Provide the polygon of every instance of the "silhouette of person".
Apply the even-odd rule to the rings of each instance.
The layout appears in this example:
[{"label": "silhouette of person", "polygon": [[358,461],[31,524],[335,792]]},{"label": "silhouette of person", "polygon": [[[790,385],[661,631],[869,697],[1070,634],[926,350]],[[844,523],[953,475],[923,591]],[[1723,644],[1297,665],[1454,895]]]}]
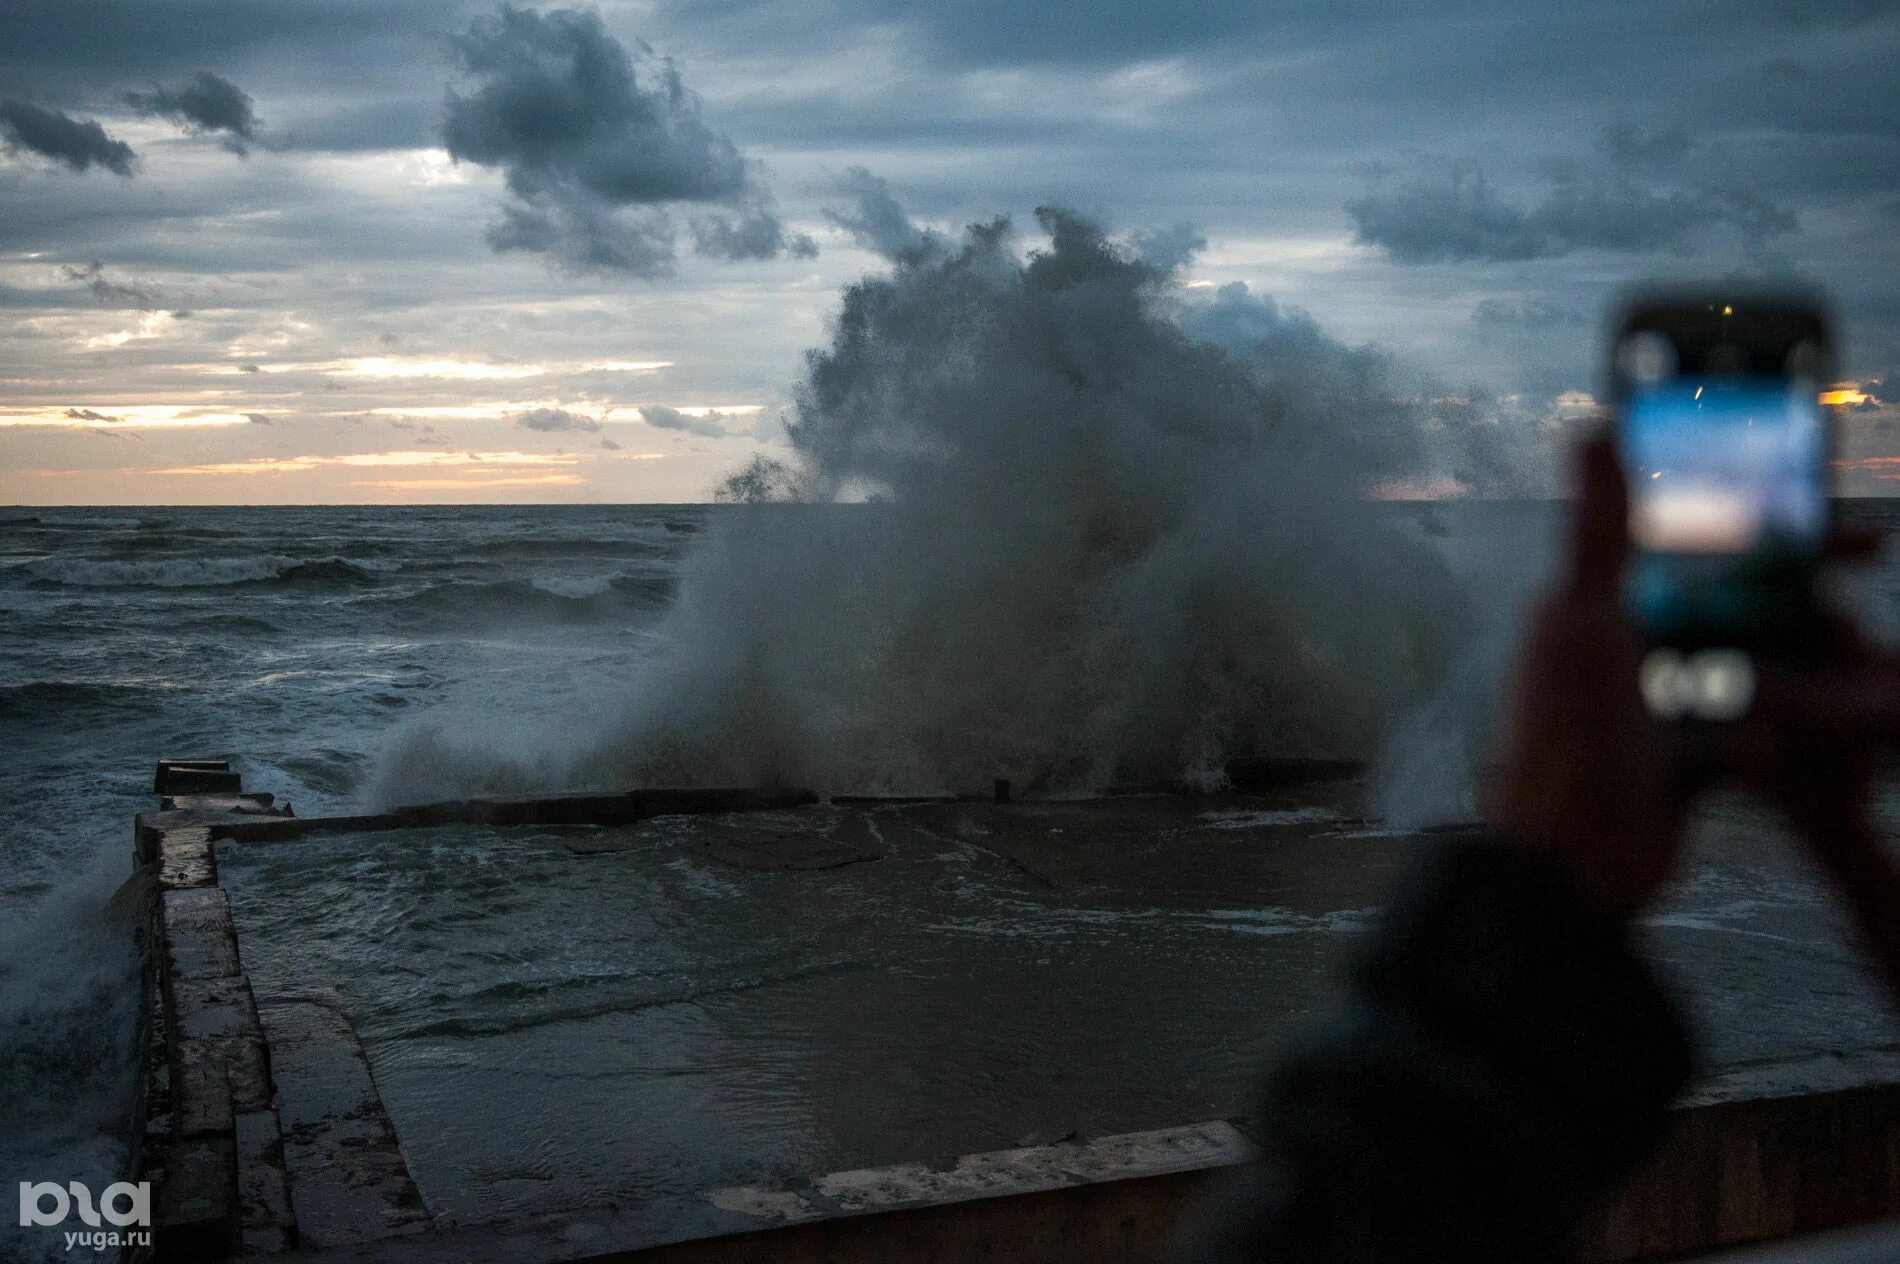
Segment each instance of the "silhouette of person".
[{"label": "silhouette of person", "polygon": [[[1693,797],[1716,784],[1748,787],[1779,808],[1838,890],[1891,990],[1900,998],[1900,876],[1869,819],[1869,792],[1880,756],[1900,743],[1900,659],[1873,648],[1848,618],[1832,615],[1833,652],[1814,667],[1763,667],[1750,715],[1732,725],[1693,731],[1652,721],[1638,692],[1641,644],[1625,608],[1624,575],[1630,552],[1627,487],[1612,441],[1602,435],[1580,446],[1568,555],[1560,577],[1529,623],[1508,705],[1500,769],[1485,810],[1489,829],[1443,842],[1421,857],[1350,970],[1345,1002],[1294,1040],[1269,1071],[1258,1128],[1260,1159],[1186,1252],[1197,1262],[1566,1261],[1588,1211],[1609,1198],[1651,1142],[1692,1069],[1692,1050],[1674,1004],[1632,949],[1627,928],[1676,869]],[[1749,1261],[1900,1259],[1900,1233],[1877,1233],[1821,1254],[1811,1244]],[[1870,555],[1876,540],[1841,536],[1831,548],[1837,562]]]}]

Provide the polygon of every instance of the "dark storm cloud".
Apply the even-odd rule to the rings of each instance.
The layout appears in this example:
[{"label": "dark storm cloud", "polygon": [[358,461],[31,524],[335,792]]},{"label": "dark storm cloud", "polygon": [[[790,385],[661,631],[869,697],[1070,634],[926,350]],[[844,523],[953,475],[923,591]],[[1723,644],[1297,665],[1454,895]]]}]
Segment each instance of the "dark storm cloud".
[{"label": "dark storm cloud", "polygon": [[120,99],[143,115],[165,118],[178,123],[194,134],[224,133],[226,146],[241,156],[247,153],[247,143],[255,142],[258,120],[253,110],[251,97],[230,81],[212,73],[202,71],[189,80],[169,87],[155,87],[148,91],[125,91]]},{"label": "dark storm cloud", "polygon": [[479,6],[456,0],[177,0],[7,0],[7,42],[0,56],[10,75],[48,85],[77,78],[84,87],[115,88],[156,77],[162,80],[193,73],[214,61],[221,66],[272,59],[305,66],[317,77],[334,79],[357,68],[332,61],[327,55],[340,47],[357,49],[360,61],[379,54],[381,59],[426,60],[416,42],[459,22],[459,13]]},{"label": "dark storm cloud", "polygon": [[1674,168],[1684,161],[1696,147],[1696,143],[1682,127],[1647,128],[1625,122],[1614,124],[1606,129],[1598,145],[1598,152],[1611,163],[1640,168]]},{"label": "dark storm cloud", "polygon": [[514,200],[488,235],[494,249],[543,253],[573,268],[660,276],[672,265],[675,225],[667,206],[705,203],[725,209],[707,214],[695,225],[694,242],[701,253],[724,258],[762,259],[815,253],[809,238],[788,232],[775,215],[755,167],[727,137],[708,126],[675,65],[638,40],[630,48],[611,36],[595,11],[560,10],[541,13],[507,6],[476,20],[454,43],[454,53],[472,88],[448,95],[441,137],[452,158],[502,170]]},{"label": "dark storm cloud", "polygon": [[104,414],[90,408],[70,407],[65,410],[64,416],[69,419],[75,420],[111,423],[122,421],[121,417]]},{"label": "dark storm cloud", "polygon": [[1145,264],[1164,273],[1170,273],[1185,267],[1208,246],[1207,236],[1191,223],[1183,222],[1161,228],[1138,230],[1131,235],[1130,243],[1137,257]]},{"label": "dark storm cloud", "polygon": [[10,153],[29,153],[48,158],[78,173],[97,165],[128,178],[133,172],[138,157],[130,146],[109,136],[97,121],[76,119],[58,109],[46,108],[18,99],[0,99],[0,144]]},{"label": "dark storm cloud", "polygon": [[[1039,0],[974,0],[953,6],[921,0],[854,0],[846,3],[795,8],[760,0],[679,0],[672,9],[681,24],[724,24],[796,40],[822,34],[828,25],[898,29],[944,62],[1010,64],[1041,62],[1082,63],[1139,59],[1220,44],[1257,30],[1262,23],[1262,7],[1253,0],[1202,0],[1187,14],[1179,7],[1121,0]],[[1288,7],[1296,14],[1319,6],[1302,4]],[[1357,5],[1329,6],[1343,14]]]},{"label": "dark storm cloud", "polygon": [[1584,324],[1584,316],[1574,308],[1540,298],[1532,298],[1516,303],[1494,298],[1486,298],[1478,303],[1471,313],[1471,322],[1481,326],[1545,330]]},{"label": "dark storm cloud", "polygon": [[1547,186],[1541,201],[1527,207],[1500,194],[1474,162],[1453,162],[1397,187],[1378,188],[1345,204],[1359,244],[1380,247],[1397,263],[1416,264],[1461,261],[1501,262],[1561,257],[1577,250],[1641,253],[1685,250],[1699,235],[1718,229],[1733,230],[1751,247],[1796,229],[1795,214],[1751,189],[1684,177],[1680,169],[1696,145],[1683,133],[1615,127],[1606,132],[1592,158],[1546,163]]},{"label": "dark storm cloud", "polygon": [[574,271],[617,271],[649,278],[667,275],[674,264],[676,227],[669,215],[653,210],[635,214],[616,214],[611,206],[583,198],[550,201],[549,205],[511,204],[501,207],[502,218],[485,231],[487,243],[498,253],[522,252],[546,255]]},{"label": "dark storm cloud", "polygon": [[721,415],[715,412],[702,417],[690,415],[673,408],[659,405],[644,405],[639,410],[644,420],[651,426],[703,436],[720,438],[727,437],[728,433],[717,419]]},{"label": "dark storm cloud", "polygon": [[783,254],[795,258],[813,258],[818,252],[816,244],[808,234],[789,232],[767,202],[760,202],[737,213],[705,216],[693,223],[693,235],[696,252],[709,257],[736,261],[773,259]]},{"label": "dark storm cloud", "polygon": [[539,432],[553,432],[574,431],[595,432],[601,430],[601,422],[594,418],[559,408],[544,407],[527,411],[515,416],[512,421],[516,426]]},{"label": "dark storm cloud", "polygon": [[[256,143],[274,148],[352,152],[432,145],[441,108],[440,77],[442,43],[490,0],[85,0],[7,0],[0,44],[0,81],[17,95],[71,110],[153,88],[176,94],[211,66],[222,79],[268,92],[271,130],[256,129]],[[248,145],[231,131],[213,128],[216,135]],[[228,109],[211,117],[232,118]]]},{"label": "dark storm cloud", "polygon": [[[1900,363],[1900,311],[1890,279],[1900,265],[1900,94],[1886,92],[1900,6],[1737,0],[1711,22],[1709,5],[1507,5],[1498,0],[1218,0],[1193,12],[1131,0],[929,5],[920,0],[613,0],[600,22],[664,106],[663,75],[634,37],[684,58],[684,83],[705,96],[699,125],[773,167],[778,219],[802,226],[837,202],[836,227],[886,255],[996,211],[1068,201],[1129,225],[1196,224],[1214,245],[1191,265],[1195,281],[1246,281],[1310,309],[1342,336],[1390,345],[1441,371],[1535,398],[1595,384],[1594,322],[1616,284],[1638,273],[1714,275],[1774,261],[1836,293],[1853,376]],[[129,399],[234,384],[283,426],[363,415],[405,384],[279,374],[211,379],[198,366],[324,360],[359,353],[366,330],[397,329],[414,355],[574,364],[637,354],[611,341],[637,329],[641,355],[678,362],[650,396],[682,403],[774,399],[854,265],[843,250],[811,267],[742,270],[682,266],[688,281],[626,292],[625,275],[662,272],[697,249],[731,254],[770,249],[769,223],[748,223],[744,193],[703,201],[617,202],[587,187],[593,166],[548,164],[543,177],[576,196],[502,197],[508,163],[443,172],[439,145],[451,46],[496,0],[0,0],[0,93],[90,120],[144,150],[119,93],[181,85],[207,69],[256,94],[267,144],[290,152],[256,164],[217,162],[206,146],[152,142],[138,181],[28,172],[45,159],[0,160],[19,179],[0,178],[0,250],[17,260],[0,289],[11,332],[0,352],[59,384],[16,404],[64,409],[67,398]],[[1411,183],[1414,155],[1469,156],[1485,182],[1489,242],[1530,257],[1523,265],[1395,267],[1384,247],[1339,251],[1356,227],[1344,203]],[[1712,188],[1751,194],[1669,247],[1614,251],[1563,244],[1576,235],[1668,236],[1678,205]],[[824,186],[861,163],[891,178],[920,218],[878,217],[878,200]],[[496,245],[611,274],[582,281],[491,259],[481,234],[492,223]],[[195,321],[119,329],[96,306],[198,308]],[[608,383],[551,372],[534,393],[549,402],[612,398]],[[239,428],[148,433],[156,442],[242,443]],[[493,383],[432,384],[436,403],[487,402]],[[100,278],[117,296],[55,269],[110,258]],[[737,434],[777,442],[748,417],[724,421]],[[1778,212],[1800,214],[1801,233],[1771,233]],[[1367,190],[1361,171],[1389,166],[1390,185]],[[1165,257],[1164,233],[1124,244]],[[592,450],[600,433],[549,437]],[[454,87],[473,98],[490,80],[471,76]],[[591,0],[535,0],[534,8],[584,7]],[[1752,259],[1744,220],[1762,231]]]},{"label": "dark storm cloud", "polygon": [[[1288,111],[1318,121],[1310,136],[1322,145],[1368,121],[1379,130],[1429,130],[1441,120],[1459,126],[1578,100],[1612,104],[1640,93],[1698,99],[1705,118],[1755,122],[1782,104],[1781,95],[1765,102],[1755,84],[1729,72],[1731,51],[1751,69],[1790,52],[1791,37],[1865,36],[1900,12],[1892,0],[1745,0],[1721,7],[1719,22],[1704,5],[1621,5],[1592,0],[1530,11],[1503,0],[1290,0],[1266,6],[1251,0],[1207,0],[1188,8],[1142,0],[972,0],[954,5],[926,0],[814,0],[795,6],[764,0],[672,0],[659,11],[677,28],[748,52],[762,43],[807,52],[834,48],[854,36],[873,31],[938,66],[1095,68],[1192,59],[1232,69],[1256,54],[1271,59],[1272,70],[1233,79],[1239,94],[1272,101],[1281,122]],[[1850,79],[1807,93],[1815,109],[1824,95],[1853,100],[1859,110],[1895,108]],[[1872,62],[1886,59],[1877,39],[1868,39],[1860,54]],[[1392,109],[1399,100],[1412,107],[1409,120]],[[1710,73],[1723,80],[1721,91],[1708,91]],[[928,123],[921,107],[909,117]]]},{"label": "dark storm cloud", "polygon": [[1347,203],[1346,210],[1356,224],[1355,241],[1381,247],[1394,259],[1405,264],[1457,260],[1523,260],[1559,253],[1527,212],[1501,198],[1474,164],[1458,163],[1435,178],[1425,178],[1392,190],[1373,193]]},{"label": "dark storm cloud", "polygon": [[851,167],[838,182],[839,191],[852,199],[846,208],[828,208],[825,213],[828,220],[851,235],[861,247],[894,261],[927,253],[940,244],[934,235],[914,224],[892,193],[888,182],[862,167]]},{"label": "dark storm cloud", "polygon": [[1657,193],[1626,180],[1583,179],[1562,182],[1530,216],[1547,243],[1545,253],[1555,255],[1582,248],[1635,252],[1680,248],[1695,229],[1729,223],[1751,238],[1793,230],[1793,218],[1759,199],[1727,194]]},{"label": "dark storm cloud", "polygon": [[125,90],[186,83],[208,66],[239,84],[268,87],[273,128],[268,143],[275,147],[356,151],[431,144],[440,109],[439,74],[442,41],[487,4],[463,0],[52,0],[5,0],[4,35],[0,35],[0,80],[19,95],[68,108],[117,97]]},{"label": "dark storm cloud", "polygon": [[82,284],[99,302],[113,306],[130,307],[145,311],[155,310],[160,304],[159,298],[152,290],[134,283],[116,282],[105,276],[103,262],[95,259],[82,268],[62,264],[58,270],[63,279]]},{"label": "dark storm cloud", "polygon": [[455,43],[458,61],[478,85],[468,96],[451,92],[442,134],[452,156],[505,171],[511,192],[529,201],[572,185],[610,204],[719,200],[737,196],[747,188],[746,165],[733,143],[705,126],[675,67],[640,44],[632,54],[606,31],[597,13],[568,10],[540,13],[503,6],[497,14],[477,20]]},{"label": "dark storm cloud", "polygon": [[1853,30],[1864,26],[1884,15],[1891,15],[1894,8],[1891,0],[1830,0],[1825,4],[1815,4],[1805,0],[1768,0],[1768,8],[1789,26],[1799,30],[1822,29]]}]

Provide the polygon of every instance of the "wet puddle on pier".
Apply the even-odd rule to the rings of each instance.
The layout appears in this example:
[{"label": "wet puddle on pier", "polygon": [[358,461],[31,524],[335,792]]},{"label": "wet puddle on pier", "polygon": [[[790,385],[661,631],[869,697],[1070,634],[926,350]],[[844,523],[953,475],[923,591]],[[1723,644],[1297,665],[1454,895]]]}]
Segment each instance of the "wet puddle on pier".
[{"label": "wet puddle on pier", "polygon": [[[1059,803],[833,806],[722,817],[670,817],[614,828],[448,826],[219,848],[246,966],[259,1000],[315,994],[334,1001],[355,1023],[411,1169],[433,1213],[463,1224],[693,1194],[710,1188],[1248,1114],[1252,1088],[1277,1034],[1333,996],[1341,959],[1415,839],[1373,832],[1354,820],[1339,795],[1164,797]],[[1750,992],[1791,973],[1810,996],[1806,1012],[1766,1013],[1716,1044],[1718,1056],[1738,1059],[1800,1047],[1822,1024],[1811,995],[1818,984],[1846,1008],[1860,985],[1813,916],[1815,889],[1744,856],[1709,866],[1650,931],[1658,956],[1739,1014]]]}]

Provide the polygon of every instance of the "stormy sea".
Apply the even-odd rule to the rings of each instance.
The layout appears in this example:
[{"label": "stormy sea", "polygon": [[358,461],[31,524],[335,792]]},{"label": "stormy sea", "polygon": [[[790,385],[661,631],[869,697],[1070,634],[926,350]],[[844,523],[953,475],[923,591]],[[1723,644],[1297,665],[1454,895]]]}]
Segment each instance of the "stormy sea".
[{"label": "stormy sea", "polygon": [[[149,807],[152,760],[160,754],[230,755],[251,787],[271,789],[304,816],[470,788],[428,762],[458,744],[489,749],[502,766],[517,767],[563,732],[575,750],[600,739],[606,698],[617,715],[645,685],[670,636],[699,627],[681,623],[676,595],[686,560],[708,550],[708,536],[745,535],[782,511],[774,506],[115,509],[8,510],[0,519],[0,799],[7,806],[0,838],[0,1004],[4,1167],[93,1173],[102,1182],[123,1166],[138,996],[129,878],[132,814]],[[1521,593],[1538,547],[1525,544],[1552,516],[1540,505],[1367,507],[1492,591]],[[1438,744],[1424,741],[1395,779],[1448,778]],[[1891,611],[1900,600],[1900,573],[1888,566],[1866,586],[1869,608]],[[857,534],[875,506],[820,509]],[[549,765],[556,783],[615,782],[605,766],[588,776]],[[1861,502],[1853,512],[1867,521],[1900,523],[1892,505]],[[1440,784],[1440,809],[1455,815],[1457,787]],[[825,789],[894,788],[872,781]]]},{"label": "stormy sea", "polygon": [[[1483,409],[1375,350],[1351,347],[1243,285],[1190,294],[1178,276],[1190,250],[1161,238],[1124,241],[1067,212],[1043,211],[1030,244],[1004,219],[952,238],[911,228],[889,251],[890,268],[851,285],[790,396],[780,453],[738,469],[706,507],[19,509],[0,511],[0,787],[7,809],[0,841],[0,1051],[3,1166],[100,1180],[122,1168],[139,1000],[130,931],[139,896],[126,885],[132,813],[147,805],[154,757],[221,755],[303,815],[475,794],[644,785],[799,785],[835,792],[957,792],[1007,777],[1029,795],[1165,780],[1216,787],[1229,760],[1256,754],[1372,756],[1395,722],[1455,680],[1529,570],[1513,551],[1504,580],[1460,557],[1460,533],[1364,499],[1368,489],[1430,485],[1449,470],[1496,485],[1511,463]],[[1441,739],[1482,710],[1481,689],[1460,688],[1413,725],[1430,760],[1399,760],[1401,816],[1459,812],[1468,742]]]},{"label": "stormy sea", "polygon": [[[412,801],[499,784],[622,784],[646,782],[636,763],[576,767],[549,754],[614,739],[610,724],[648,690],[666,638],[702,635],[675,602],[685,559],[770,527],[780,506],[718,506],[117,509],[12,509],[0,514],[0,796],[6,807],[0,838],[0,1079],[10,1087],[0,1108],[0,1168],[62,1171],[106,1181],[124,1165],[138,1001],[130,862],[132,814],[151,807],[151,768],[157,755],[229,755],[252,787],[271,790],[301,815],[331,814],[374,801]],[[669,768],[669,781],[776,776],[765,762],[739,767],[711,752],[703,769]],[[955,785],[893,783],[883,763],[870,761],[844,789],[957,789]],[[800,507],[857,536],[877,506]],[[815,771],[809,760],[781,746],[784,774]],[[712,648],[690,642],[672,657],[704,663]],[[452,767],[444,748],[484,752]]]},{"label": "stormy sea", "polygon": [[[1548,500],[1507,498],[1516,467],[1485,407],[1236,285],[1192,296],[1175,283],[1177,265],[1050,211],[1046,246],[1023,254],[1000,223],[908,243],[889,271],[854,284],[792,397],[784,460],[755,459],[703,506],[0,509],[0,1171],[107,1184],[126,1169],[140,1000],[131,827],[159,756],[221,757],[304,816],[470,795],[653,785],[792,785],[834,794],[969,794],[1007,778],[1030,801],[1159,783],[1218,791],[1231,762],[1259,756],[1353,759],[1369,767],[1358,803],[1222,812],[1152,806],[1160,833],[1229,855],[1294,825],[1318,855],[1376,834],[1471,818],[1493,704],[1523,606],[1547,570],[1558,515]],[[450,1218],[549,1205],[549,1172],[577,1170],[589,1151],[501,1153],[555,1070],[571,1077],[545,1099],[575,1116],[535,1135],[559,1138],[648,1102],[734,1162],[687,1172],[697,1182],[755,1178],[739,1158],[771,1148],[788,1173],[909,1157],[883,1118],[820,1129],[801,1114],[810,1101],[856,1102],[860,1085],[810,1085],[826,1066],[865,1065],[922,1120],[950,1101],[988,1100],[998,1119],[1039,1096],[1033,1074],[1088,1049],[1128,1051],[1126,1102],[1154,1088],[1142,1043],[1098,1040],[1136,1020],[1114,969],[1156,969],[1135,995],[1196,997],[1193,1023],[1150,1007],[1156,1042],[1219,1029],[1178,1054],[1206,1060],[1207,1096],[1168,1104],[1167,1118],[1221,1118],[1259,1062],[1258,1040],[1227,1035],[1236,992],[1268,982],[1301,990],[1326,974],[1307,941],[1361,925],[1360,903],[1238,910],[1217,890],[1169,905],[1151,889],[1174,873],[1164,853],[1106,903],[1071,898],[926,815],[901,820],[808,818],[778,828],[869,832],[825,847],[901,861],[845,867],[825,903],[700,862],[732,841],[538,839],[534,848],[427,838],[362,852],[343,842],[234,861],[224,881],[260,949],[245,968],[273,988],[352,985],[353,1014],[416,1163]],[[879,942],[994,963],[1050,1045],[997,1031],[966,1082],[932,1082],[904,1041],[944,1039],[927,1014],[837,1059],[802,1044],[825,1013],[804,998],[841,974],[885,980],[887,1014],[919,996],[873,958]],[[1749,877],[1707,889],[1675,927],[1692,961],[1732,962],[1696,936],[1778,936],[1825,897],[1808,882],[1765,904]],[[1858,582],[1857,600],[1883,631],[1900,608],[1900,572],[1891,561]],[[613,1022],[658,1024],[586,1046],[637,1062],[601,1079],[565,1034]],[[664,1129],[619,1129],[661,1147],[616,1170],[671,1172],[702,1153]],[[487,1141],[402,1121],[449,1118],[458,1095],[495,1104]],[[716,1006],[774,981],[794,985],[774,1007],[720,1029]],[[863,990],[839,994],[822,1040],[854,1039]],[[1051,989],[1104,1007],[1086,1023],[1036,1003]],[[1493,493],[1461,502],[1394,499],[1450,481]],[[1889,501],[1849,509],[1876,526],[1900,524]],[[642,1190],[574,1187],[564,1196],[638,1198]],[[982,1098],[997,1066],[1019,1096]]]},{"label": "stormy sea", "polygon": [[156,755],[183,750],[233,752],[255,785],[272,788],[305,815],[336,811],[357,798],[374,754],[400,719],[454,697],[499,716],[559,714],[563,699],[608,686],[634,664],[672,590],[679,554],[701,524],[704,510],[274,508],[198,510],[48,510],[0,512],[0,746],[4,746],[0,959],[0,1078],[9,1086],[0,1133],[6,1168],[111,1172],[120,1168],[137,1004],[129,898],[114,895],[127,878],[131,814],[151,805],[150,767]]}]

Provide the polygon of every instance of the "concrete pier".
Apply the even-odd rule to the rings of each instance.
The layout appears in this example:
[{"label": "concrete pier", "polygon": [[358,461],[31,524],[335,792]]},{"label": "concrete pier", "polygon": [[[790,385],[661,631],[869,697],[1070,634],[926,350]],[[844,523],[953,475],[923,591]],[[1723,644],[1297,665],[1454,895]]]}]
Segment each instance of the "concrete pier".
[{"label": "concrete pier", "polygon": [[[899,859],[921,884],[933,881],[930,849],[949,836],[1052,900],[1117,901],[1119,892],[1215,909],[1237,889],[1346,909],[1387,876],[1415,840],[1351,829],[1345,768],[1265,777],[1257,793],[1181,805],[1175,798],[1059,803],[999,795],[976,800],[832,800],[798,789],[664,790],[449,802],[356,817],[292,818],[220,760],[162,761],[154,783],[162,805],[135,821],[135,855],[153,873],[151,1051],[142,1160],[155,1189],[155,1256],[166,1261],[271,1256],[289,1261],[715,1262],[764,1261],[1151,1260],[1247,1155],[1246,1119],[1182,1119],[1157,1127],[1025,1144],[1004,1137],[948,1161],[931,1157],[487,1223],[461,1223],[433,1211],[349,1014],[329,979],[259,991],[219,868],[219,847],[281,846],[349,834],[331,846],[401,845],[402,831],[463,825],[491,829],[637,828],[643,822],[706,814],[692,846],[717,865],[816,883]],[[1726,1060],[1678,1105],[1658,1153],[1589,1233],[1592,1260],[1675,1258],[1900,1214],[1900,1048],[1861,1032],[1820,1028],[1815,1046],[1790,1056],[1740,1038],[1720,1047]],[[1763,930],[1758,941],[1778,979],[1818,989],[1835,969],[1797,939]],[[578,832],[565,844],[575,863],[641,843],[639,834]],[[827,812],[822,830],[784,830],[785,813]],[[1276,830],[1272,848],[1241,844],[1260,827]]]}]

